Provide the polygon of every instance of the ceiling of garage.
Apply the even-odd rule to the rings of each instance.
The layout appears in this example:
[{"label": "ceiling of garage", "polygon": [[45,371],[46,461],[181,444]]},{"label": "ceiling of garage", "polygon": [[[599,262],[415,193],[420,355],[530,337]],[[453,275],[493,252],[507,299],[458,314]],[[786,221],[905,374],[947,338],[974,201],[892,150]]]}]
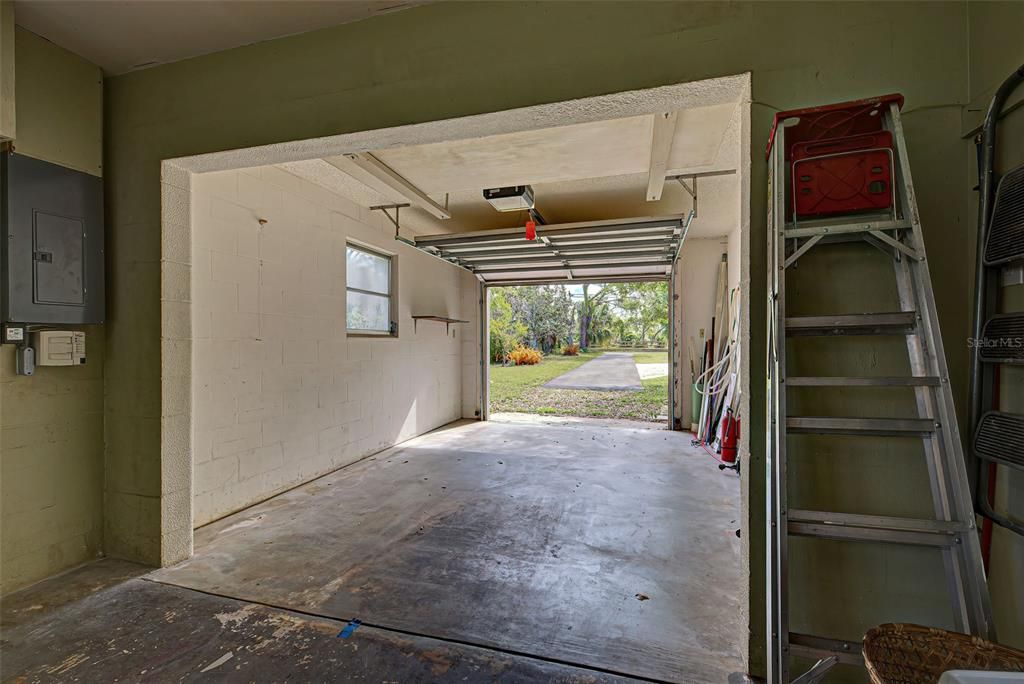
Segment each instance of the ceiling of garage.
[{"label": "ceiling of garage", "polygon": [[[513,133],[490,137],[384,150],[374,154],[426,193],[431,194],[529,183],[536,185],[581,179],[646,173],[649,165],[652,135],[653,116],[637,116],[627,118]],[[714,162],[735,109],[734,102],[685,110],[679,113],[671,146],[668,169],[678,169],[708,165]]]},{"label": "ceiling of garage", "polygon": [[[538,208],[548,223],[560,224],[651,216],[687,215],[694,203],[690,194],[677,182],[667,181],[659,200],[648,202],[647,195],[658,118],[675,115],[665,152],[664,171],[667,176],[737,170],[740,158],[740,81],[721,80],[717,88],[695,87],[692,98],[678,111],[616,118],[488,136],[370,150],[375,159],[450,211],[451,219],[442,220],[415,205],[402,211],[402,230],[409,236],[521,227],[527,218],[525,212],[498,213],[481,197],[484,188],[527,184],[533,186]],[[15,0],[17,23],[68,48],[115,74],[286,35],[353,21],[430,0],[348,0],[339,3],[310,0],[128,0]],[[282,168],[367,206],[407,202],[407,196],[346,170],[344,156],[281,164]],[[739,174],[702,177],[697,182],[699,212],[689,229],[691,237],[714,237],[728,234],[739,222]]]},{"label": "ceiling of garage", "polygon": [[[694,201],[678,182],[666,182],[661,200],[647,202],[646,196],[651,158],[654,116],[646,115],[447,142],[374,150],[371,154],[439,204],[448,206],[452,218],[444,221],[413,205],[401,211],[403,233],[414,235],[449,233],[523,226],[526,212],[498,212],[481,197],[484,188],[527,184],[533,186],[537,208],[549,224],[687,214]],[[740,157],[740,106],[736,101],[679,110],[666,165],[667,176],[736,170]],[[739,174],[734,173],[697,179],[699,212],[688,233],[695,238],[727,235],[739,221]],[[346,196],[364,206],[409,202],[404,196],[378,184],[366,184],[342,170],[345,159],[335,158],[281,164],[285,170]]]},{"label": "ceiling of garage", "polygon": [[263,41],[351,22],[420,4],[426,0],[346,0],[340,3],[307,0],[146,0],[14,0],[16,23],[101,67],[108,74],[117,74]]}]

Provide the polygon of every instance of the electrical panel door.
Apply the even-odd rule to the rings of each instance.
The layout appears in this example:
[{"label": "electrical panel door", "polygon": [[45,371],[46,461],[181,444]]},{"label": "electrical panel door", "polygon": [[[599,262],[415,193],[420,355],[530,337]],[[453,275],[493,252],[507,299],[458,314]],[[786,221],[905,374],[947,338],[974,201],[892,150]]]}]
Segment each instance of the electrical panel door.
[{"label": "electrical panel door", "polygon": [[4,153],[0,159],[0,191],[2,195],[2,289],[0,305],[3,322],[46,324],[96,324],[104,321],[104,285],[102,180],[92,175],[14,153]]}]

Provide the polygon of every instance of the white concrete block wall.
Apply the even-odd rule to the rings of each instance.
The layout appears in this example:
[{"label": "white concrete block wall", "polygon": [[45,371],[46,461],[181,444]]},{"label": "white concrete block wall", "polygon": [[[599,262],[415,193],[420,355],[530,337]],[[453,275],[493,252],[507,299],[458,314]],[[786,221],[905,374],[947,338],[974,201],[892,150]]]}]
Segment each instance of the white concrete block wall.
[{"label": "white concrete block wall", "polygon": [[728,281],[730,291],[740,287],[741,279],[742,250],[741,239],[741,232],[738,226],[727,235]]},{"label": "white concrete block wall", "polygon": [[[728,253],[728,243],[725,237],[709,238],[690,238],[685,241],[681,253],[676,278],[677,293],[680,297],[677,321],[679,388],[677,411],[683,425],[688,428],[691,422],[692,410],[689,355],[691,339],[700,345],[700,330],[704,329],[705,337],[710,334],[711,323],[714,313],[719,264],[723,253]],[[701,348],[694,350],[698,373]]]},{"label": "white concrete block wall", "polygon": [[[380,216],[278,168],[264,168],[196,175],[192,183],[193,267],[193,340],[194,522],[198,526],[460,417],[465,413],[465,370],[478,367],[475,280],[459,269],[396,241]],[[398,338],[349,337],[346,332],[345,248],[349,239],[395,254]],[[444,315],[473,321],[446,334],[444,324],[421,321],[414,332],[412,314]],[[471,393],[476,391],[475,379],[468,379]]]}]

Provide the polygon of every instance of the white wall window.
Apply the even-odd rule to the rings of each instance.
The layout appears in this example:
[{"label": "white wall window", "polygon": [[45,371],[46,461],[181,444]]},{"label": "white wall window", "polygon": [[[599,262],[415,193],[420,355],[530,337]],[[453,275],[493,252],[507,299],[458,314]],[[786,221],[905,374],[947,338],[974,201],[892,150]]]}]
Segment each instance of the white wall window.
[{"label": "white wall window", "polygon": [[395,334],[392,312],[393,292],[392,257],[360,246],[348,244],[346,266],[347,294],[347,304],[346,325],[348,333],[361,334]]}]

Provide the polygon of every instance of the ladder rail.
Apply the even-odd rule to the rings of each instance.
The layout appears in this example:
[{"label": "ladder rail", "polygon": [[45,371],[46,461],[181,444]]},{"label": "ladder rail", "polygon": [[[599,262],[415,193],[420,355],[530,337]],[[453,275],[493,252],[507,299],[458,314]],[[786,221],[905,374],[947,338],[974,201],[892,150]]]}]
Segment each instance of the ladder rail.
[{"label": "ladder rail", "polygon": [[[922,441],[927,462],[934,514],[937,520],[951,521],[955,519],[953,505],[948,494],[952,484],[942,457],[943,435],[941,429]],[[943,549],[942,555],[949,593],[956,598],[953,613],[955,629],[964,632],[971,631],[966,598],[962,589],[965,578],[956,553],[951,549]],[[896,179],[901,191],[897,193],[899,213],[909,220],[909,229],[906,239],[920,248],[921,262],[926,258],[923,242],[916,233],[918,224],[908,203],[909,192],[902,148],[897,140]],[[927,340],[922,342],[921,336],[908,337],[906,341],[912,374],[939,373],[938,367],[927,354],[935,348],[928,337],[930,327],[922,320],[921,328]],[[901,308],[918,307],[919,294],[907,260],[897,256],[893,263]],[[935,416],[941,426],[949,424],[949,417],[938,407],[934,393],[914,390],[919,414]],[[886,127],[897,138],[902,139],[902,129],[896,125],[897,120],[889,113],[885,120]],[[948,376],[943,376],[942,380],[948,383]],[[909,187],[912,193],[913,187],[910,182]]]},{"label": "ladder rail", "polygon": [[786,516],[787,486],[786,453],[786,397],[784,384],[786,351],[785,280],[786,243],[785,234],[785,125],[780,125],[771,155],[769,178],[768,242],[769,248],[768,280],[769,342],[769,391],[767,429],[769,489],[767,500],[768,509],[769,605],[769,639],[768,682],[789,682],[789,666],[788,520]]},{"label": "ladder rail", "polygon": [[[954,505],[947,493],[954,483],[945,473],[945,467],[941,460],[942,433],[952,422],[955,426],[955,415],[949,415],[947,407],[931,391],[915,390],[919,414],[934,416],[942,429],[935,431],[932,439],[925,442],[927,458],[936,465],[934,471],[930,468],[935,512],[938,520],[954,520]],[[915,194],[905,158],[905,142],[899,122],[899,112],[890,113],[886,120],[887,127],[892,131],[897,145],[896,166],[895,172],[902,191],[897,196],[901,213],[909,218],[910,226],[906,238],[921,256],[925,257],[925,248],[919,234],[920,226],[916,210],[916,201],[909,201]],[[937,375],[942,382],[948,384],[948,373],[937,361],[941,348],[941,339],[937,339],[929,319],[931,311],[925,301],[926,315],[918,314],[921,335],[907,337],[907,349],[913,375]],[[930,283],[927,265],[922,258],[919,269],[905,259],[896,258],[893,263],[901,308],[917,307],[928,291],[911,270],[921,271]]]},{"label": "ladder rail", "polygon": [[[955,519],[952,502],[949,497],[950,479],[942,456],[943,438],[941,426],[948,424],[948,419],[937,406],[933,393],[915,387],[915,397],[919,413],[935,416],[941,428],[922,440],[927,463],[934,513],[937,520],[951,521]],[[955,553],[950,549],[943,549],[943,561],[950,595],[955,596],[954,625],[958,631],[966,632],[970,630],[966,598],[962,590],[965,578]],[[901,305],[916,304],[915,286],[905,258],[893,262]],[[907,337],[907,348],[913,374],[936,372],[919,337]]]},{"label": "ladder rail", "polygon": [[907,236],[911,248],[923,258],[903,265],[911,274],[918,310],[930,368],[920,374],[934,374],[947,379],[945,385],[933,394],[941,424],[942,452],[938,462],[944,461],[944,468],[940,475],[945,481],[951,513],[957,519],[968,523],[971,531],[963,537],[961,565],[967,580],[966,585],[969,595],[962,598],[962,609],[967,612],[966,623],[969,632],[992,640],[995,635],[979,539],[975,532],[974,509],[955,408],[948,380],[949,374],[938,322],[938,317],[927,260],[920,219],[899,108],[891,102],[886,122],[893,128],[896,147],[897,176],[902,192],[897,193],[912,226]]}]

